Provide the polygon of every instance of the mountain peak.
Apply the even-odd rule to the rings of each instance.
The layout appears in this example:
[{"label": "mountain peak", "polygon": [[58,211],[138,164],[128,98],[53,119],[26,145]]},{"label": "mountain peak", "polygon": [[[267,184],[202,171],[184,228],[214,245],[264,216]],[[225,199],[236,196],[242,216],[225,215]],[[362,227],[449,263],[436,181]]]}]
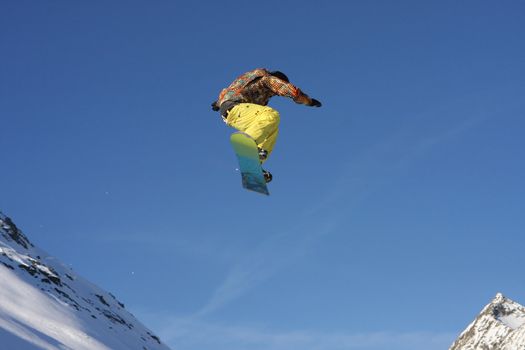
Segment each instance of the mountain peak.
[{"label": "mountain peak", "polygon": [[5,216],[0,210],[0,232],[4,238],[9,241],[13,241],[26,249],[34,246],[30,242],[28,238],[18,228],[12,221],[9,217]]},{"label": "mountain peak", "polygon": [[525,308],[521,305],[507,298],[500,293],[498,293],[494,299],[491,304],[492,308],[492,314],[494,318],[506,326],[513,330],[515,330],[519,328],[525,324]]},{"label": "mountain peak", "polygon": [[525,307],[517,303],[506,297],[501,293],[497,293],[495,297],[489,304],[485,306],[481,312],[452,345],[449,350],[472,350],[476,349],[493,350],[513,350],[525,347]]},{"label": "mountain peak", "polygon": [[500,292],[498,292],[492,302],[493,303],[501,303],[506,301],[506,299],[504,295]]}]

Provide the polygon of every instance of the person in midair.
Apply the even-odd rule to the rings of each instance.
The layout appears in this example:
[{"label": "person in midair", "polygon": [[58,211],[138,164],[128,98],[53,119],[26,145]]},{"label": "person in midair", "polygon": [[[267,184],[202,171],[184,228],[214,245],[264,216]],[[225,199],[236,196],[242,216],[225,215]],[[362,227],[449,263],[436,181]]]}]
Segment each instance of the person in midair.
[{"label": "person in midair", "polygon": [[[259,158],[262,164],[266,161],[272,152],[278,135],[278,128],[280,120],[279,112],[267,105],[270,99],[276,95],[290,98],[297,103],[315,107],[321,107],[321,102],[308,96],[297,87],[289,82],[288,76],[279,71],[270,71],[263,68],[259,68],[243,74],[237,78],[226,88],[222,89],[217,100],[212,103],[212,110],[219,111],[223,120],[227,125],[247,134],[253,138],[257,144],[259,151]],[[262,169],[266,182],[270,182],[273,177],[269,171]]]}]

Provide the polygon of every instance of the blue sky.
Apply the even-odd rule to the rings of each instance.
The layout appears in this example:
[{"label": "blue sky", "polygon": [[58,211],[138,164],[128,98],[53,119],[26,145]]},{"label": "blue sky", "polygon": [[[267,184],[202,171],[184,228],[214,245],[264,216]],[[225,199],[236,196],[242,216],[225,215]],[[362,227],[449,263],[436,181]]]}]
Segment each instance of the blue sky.
[{"label": "blue sky", "polygon": [[[175,349],[311,349],[430,350],[446,348],[498,291],[524,304],[525,282],[522,277],[525,218],[524,162],[525,4],[520,1],[342,1],[190,2],[172,1],[52,2],[14,1],[2,3],[0,14],[0,147],[2,158],[0,209],[17,223],[36,244],[70,265],[79,273],[116,295],[133,313]],[[296,104],[284,98],[274,98],[270,104],[281,112],[280,137],[267,167],[274,175],[269,198],[242,190],[229,140],[230,131],[209,107],[221,89],[242,72],[258,67],[282,70],[305,92],[324,103],[320,110]]]}]

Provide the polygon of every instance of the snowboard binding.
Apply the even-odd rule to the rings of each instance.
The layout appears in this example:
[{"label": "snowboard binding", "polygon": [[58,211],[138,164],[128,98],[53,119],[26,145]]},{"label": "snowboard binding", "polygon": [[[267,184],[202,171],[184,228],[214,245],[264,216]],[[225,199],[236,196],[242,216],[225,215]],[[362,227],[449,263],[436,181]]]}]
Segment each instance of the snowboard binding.
[{"label": "snowboard binding", "polygon": [[259,159],[261,162],[267,159],[268,155],[268,151],[261,148],[258,148],[258,151]]},{"label": "snowboard binding", "polygon": [[273,176],[269,171],[262,169],[263,175],[266,183],[268,183],[272,181],[273,177]]}]

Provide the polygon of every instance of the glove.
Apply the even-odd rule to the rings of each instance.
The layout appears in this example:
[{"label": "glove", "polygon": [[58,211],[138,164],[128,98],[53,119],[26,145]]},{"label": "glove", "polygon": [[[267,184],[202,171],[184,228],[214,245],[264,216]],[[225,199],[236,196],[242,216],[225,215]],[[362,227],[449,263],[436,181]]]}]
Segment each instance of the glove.
[{"label": "glove", "polygon": [[315,107],[320,107],[322,106],[321,102],[315,99],[310,99],[312,100],[310,104],[310,106]]},{"label": "glove", "polygon": [[220,108],[219,107],[217,104],[217,101],[214,101],[211,105],[213,111],[219,111]]}]

